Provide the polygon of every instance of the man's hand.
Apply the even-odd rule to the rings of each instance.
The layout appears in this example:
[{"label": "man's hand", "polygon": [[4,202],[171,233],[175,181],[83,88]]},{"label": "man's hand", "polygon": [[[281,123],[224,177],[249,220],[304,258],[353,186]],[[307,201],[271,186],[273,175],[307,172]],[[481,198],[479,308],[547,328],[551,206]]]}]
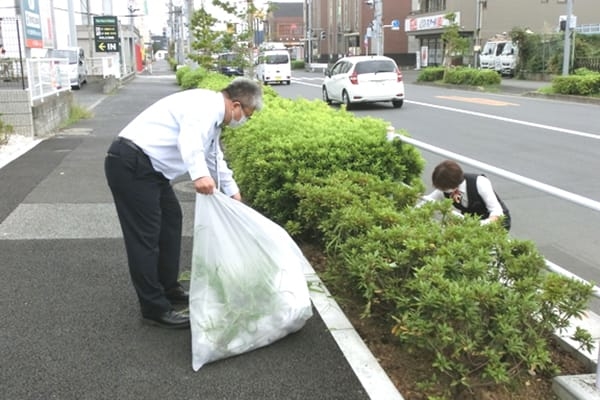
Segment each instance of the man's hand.
[{"label": "man's hand", "polygon": [[231,196],[231,198],[235,200],[240,201],[242,200],[240,192],[237,193]]},{"label": "man's hand", "polygon": [[213,194],[214,191],[216,186],[215,182],[213,178],[209,176],[205,176],[197,179],[193,181],[196,192],[203,194]]}]

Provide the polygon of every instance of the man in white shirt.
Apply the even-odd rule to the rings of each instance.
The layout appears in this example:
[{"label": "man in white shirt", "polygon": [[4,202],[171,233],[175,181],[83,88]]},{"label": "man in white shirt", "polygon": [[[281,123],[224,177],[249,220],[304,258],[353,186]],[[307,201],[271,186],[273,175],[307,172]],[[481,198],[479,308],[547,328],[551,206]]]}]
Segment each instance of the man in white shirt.
[{"label": "man in white shirt", "polygon": [[238,77],[220,92],[201,89],[182,91],[159,100],[141,113],[124,128],[109,148],[105,161],[105,174],[114,199],[125,242],[131,279],[139,300],[144,322],[171,328],[189,328],[189,315],[174,310],[173,304],[189,304],[188,294],[178,281],[182,227],[182,210],[169,181],[188,173],[198,193],[209,195],[218,189],[234,199],[241,200],[239,189],[223,157],[219,142],[222,126],[238,127],[263,107],[262,88],[256,81]]},{"label": "man in white shirt", "polygon": [[445,160],[436,166],[432,174],[432,184],[436,189],[428,195],[421,197],[425,201],[440,201],[447,198],[451,199],[458,215],[471,214],[479,216],[482,225],[501,220],[504,227],[509,231],[511,222],[509,210],[495,192],[490,181],[484,174],[465,174],[456,162],[449,160]]}]

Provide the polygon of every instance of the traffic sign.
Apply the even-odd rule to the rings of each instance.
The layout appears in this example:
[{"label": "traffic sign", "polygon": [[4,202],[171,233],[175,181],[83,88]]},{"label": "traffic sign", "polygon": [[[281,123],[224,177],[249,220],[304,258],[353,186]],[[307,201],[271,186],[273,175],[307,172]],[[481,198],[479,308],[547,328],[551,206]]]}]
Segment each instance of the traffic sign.
[{"label": "traffic sign", "polygon": [[118,21],[116,16],[94,16],[94,35],[95,47],[97,52],[118,52],[119,50]]},{"label": "traffic sign", "polygon": [[394,30],[399,30],[400,28],[400,21],[397,19],[391,21],[391,29]]}]

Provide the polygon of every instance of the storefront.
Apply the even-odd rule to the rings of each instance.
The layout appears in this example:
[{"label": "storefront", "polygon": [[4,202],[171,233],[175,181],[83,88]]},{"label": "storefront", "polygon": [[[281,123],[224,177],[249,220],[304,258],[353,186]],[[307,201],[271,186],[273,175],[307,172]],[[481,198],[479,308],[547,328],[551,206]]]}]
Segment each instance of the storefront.
[{"label": "storefront", "polygon": [[[449,21],[445,17],[446,14],[435,14],[437,15],[419,16],[410,16],[405,19],[405,30],[408,36],[413,38],[413,42],[419,54],[419,64],[421,67],[442,65],[444,48],[443,43],[442,36],[444,28],[449,25]],[[460,25],[460,12],[455,12],[455,22]]]}]

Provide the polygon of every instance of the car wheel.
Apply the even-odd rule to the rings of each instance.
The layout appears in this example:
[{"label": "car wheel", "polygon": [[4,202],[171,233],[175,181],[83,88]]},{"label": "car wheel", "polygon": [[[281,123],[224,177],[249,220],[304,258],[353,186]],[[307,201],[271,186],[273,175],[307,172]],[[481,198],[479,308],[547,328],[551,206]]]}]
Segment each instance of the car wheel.
[{"label": "car wheel", "polygon": [[346,105],[346,109],[349,110],[352,108],[352,104],[350,101],[350,99],[346,91],[344,90],[342,93],[342,103]]},{"label": "car wheel", "polygon": [[286,83],[288,85],[292,84],[291,83],[291,80],[287,80]]},{"label": "car wheel", "polygon": [[393,107],[396,108],[401,108],[403,104],[403,100],[393,100],[392,103]]},{"label": "car wheel", "polygon": [[327,104],[331,104],[332,102],[328,95],[328,94],[327,90],[325,86],[323,86],[322,91],[322,97],[323,101],[327,103]]}]

